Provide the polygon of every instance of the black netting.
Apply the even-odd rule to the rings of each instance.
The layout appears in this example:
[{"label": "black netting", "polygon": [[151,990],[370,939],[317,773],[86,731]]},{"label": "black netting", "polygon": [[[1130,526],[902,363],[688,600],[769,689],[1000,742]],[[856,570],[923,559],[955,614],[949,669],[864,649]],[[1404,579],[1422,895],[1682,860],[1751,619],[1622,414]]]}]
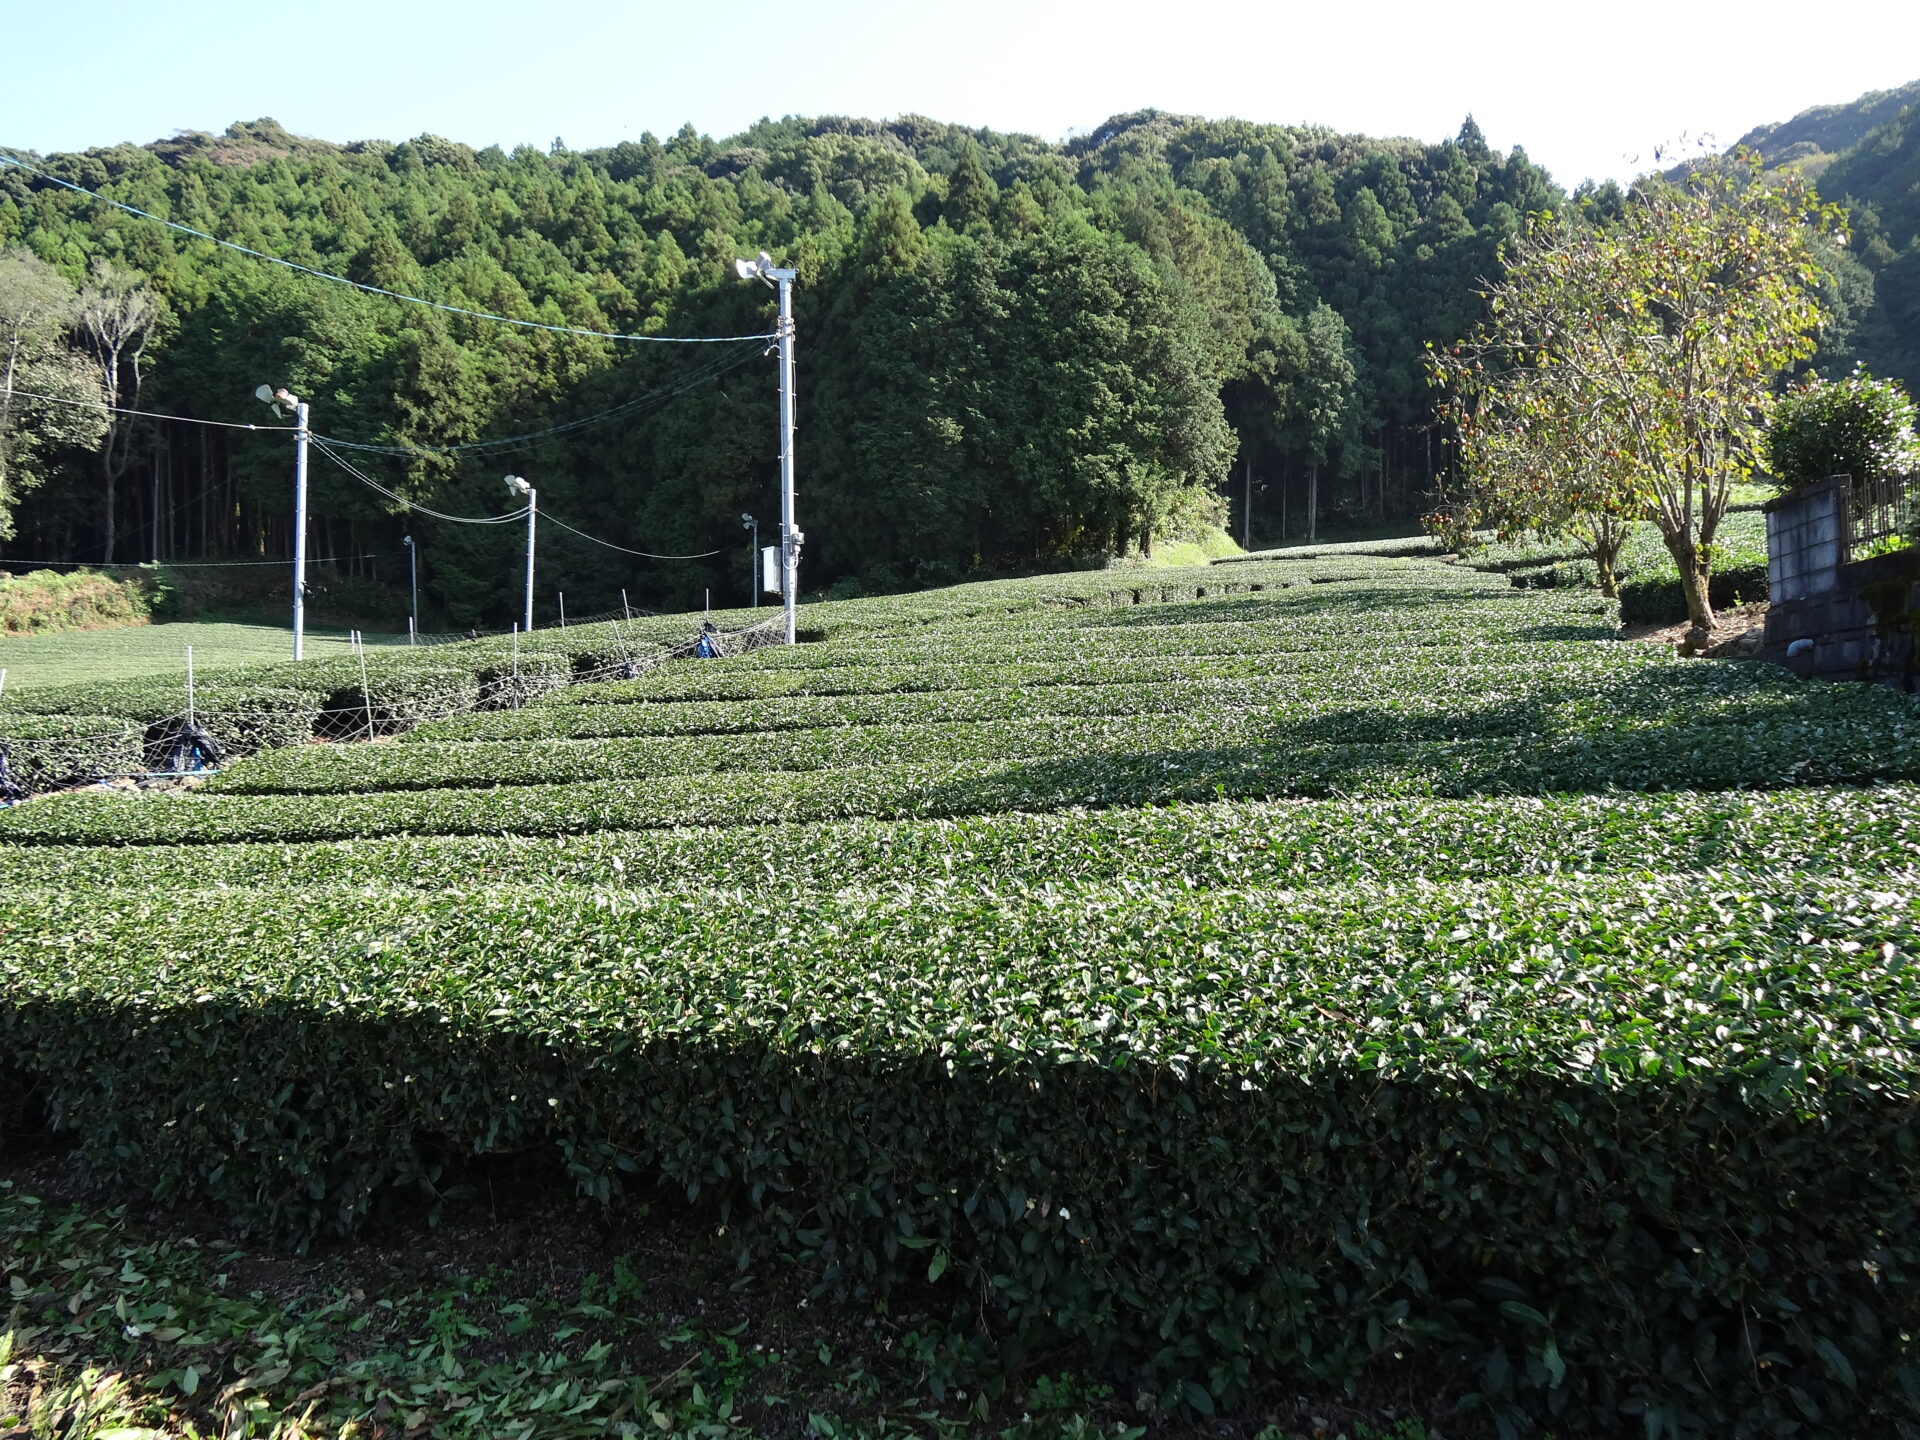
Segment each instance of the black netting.
[{"label": "black netting", "polygon": [[183,721],[165,727],[153,746],[153,769],[159,773],[187,774],[217,769],[221,762],[222,754],[219,744],[207,730],[194,721]]},{"label": "black netting", "polygon": [[9,756],[5,743],[0,743],[0,803],[11,804],[27,799],[27,791],[13,778],[9,763]]}]

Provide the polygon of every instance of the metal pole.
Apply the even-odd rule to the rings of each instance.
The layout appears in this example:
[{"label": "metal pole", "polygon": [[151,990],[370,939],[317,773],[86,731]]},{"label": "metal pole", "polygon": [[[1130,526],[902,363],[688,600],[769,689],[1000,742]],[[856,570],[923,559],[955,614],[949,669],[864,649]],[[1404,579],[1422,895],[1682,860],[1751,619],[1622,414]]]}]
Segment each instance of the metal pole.
[{"label": "metal pole", "polygon": [[195,715],[195,705],[193,651],[191,646],[186,646],[185,651],[186,681],[186,722],[189,729],[194,725]]},{"label": "metal pole", "polygon": [[417,584],[417,549],[410,535],[403,538],[409,556],[410,578],[410,615],[409,630],[410,644],[417,643],[418,597]]},{"label": "metal pole", "polygon": [[522,628],[529,633],[533,627],[533,616],[535,564],[535,536],[537,509],[537,490],[529,488],[528,493],[528,520],[524,607]]},{"label": "metal pole", "polygon": [[622,601],[623,616],[624,620],[630,623],[632,617],[626,591],[623,587],[620,592]]},{"label": "metal pole", "polygon": [[761,563],[757,520],[751,524],[752,542],[749,560],[749,581],[750,607],[757,610],[761,602],[759,570]]},{"label": "metal pole", "polygon": [[782,494],[782,570],[786,644],[796,644],[796,610],[799,557],[802,535],[795,523],[794,437],[795,429],[794,359],[795,335],[790,293],[796,272],[789,269],[774,272],[779,286],[780,416],[779,446]]},{"label": "metal pole", "polygon": [[566,628],[566,614],[564,606],[564,591],[557,591],[559,622],[560,628]]},{"label": "metal pole", "polygon": [[352,631],[352,642],[358,658],[368,736],[375,734],[374,716],[372,711],[364,642],[361,632]]},{"label": "metal pole", "polygon": [[293,658],[297,661],[304,659],[304,609],[307,539],[309,408],[305,401],[298,401],[295,407],[296,428],[295,509],[293,546],[294,558],[292,622],[293,626]]}]

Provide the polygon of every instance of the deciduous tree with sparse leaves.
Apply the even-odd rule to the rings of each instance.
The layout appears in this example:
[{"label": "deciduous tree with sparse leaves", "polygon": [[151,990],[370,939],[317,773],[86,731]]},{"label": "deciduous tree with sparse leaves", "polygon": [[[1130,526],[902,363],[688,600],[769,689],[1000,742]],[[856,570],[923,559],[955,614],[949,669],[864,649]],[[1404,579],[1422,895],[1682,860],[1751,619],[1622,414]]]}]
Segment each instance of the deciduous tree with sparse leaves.
[{"label": "deciduous tree with sparse leaves", "polygon": [[1717,534],[1735,484],[1754,468],[1780,373],[1812,353],[1820,318],[1815,237],[1841,230],[1841,215],[1791,172],[1762,173],[1757,159],[1739,156],[1726,164],[1698,169],[1680,182],[1644,181],[1615,222],[1596,227],[1577,215],[1544,212],[1507,251],[1505,277],[1484,291],[1489,312],[1464,342],[1432,356],[1432,376],[1447,390],[1444,411],[1456,434],[1468,509],[1478,520],[1501,528],[1589,534],[1602,554],[1628,518],[1655,523],[1677,567],[1692,627],[1709,631],[1715,621],[1708,591]]}]

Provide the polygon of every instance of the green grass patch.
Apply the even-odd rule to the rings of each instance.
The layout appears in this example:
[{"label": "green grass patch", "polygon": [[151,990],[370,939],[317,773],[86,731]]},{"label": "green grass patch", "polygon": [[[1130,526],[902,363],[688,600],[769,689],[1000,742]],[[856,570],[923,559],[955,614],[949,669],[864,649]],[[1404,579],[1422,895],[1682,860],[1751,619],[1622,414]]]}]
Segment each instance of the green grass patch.
[{"label": "green grass patch", "polygon": [[[0,667],[7,669],[6,690],[0,693],[0,705],[16,692],[57,686],[156,678],[177,682],[184,705],[185,649],[193,646],[196,670],[214,671],[285,660],[291,655],[291,630],[268,625],[207,622],[172,622],[121,629],[42,635],[0,635]],[[351,653],[347,633],[309,630],[305,641],[314,656],[344,656]],[[369,646],[405,645],[405,636],[368,635]]]}]

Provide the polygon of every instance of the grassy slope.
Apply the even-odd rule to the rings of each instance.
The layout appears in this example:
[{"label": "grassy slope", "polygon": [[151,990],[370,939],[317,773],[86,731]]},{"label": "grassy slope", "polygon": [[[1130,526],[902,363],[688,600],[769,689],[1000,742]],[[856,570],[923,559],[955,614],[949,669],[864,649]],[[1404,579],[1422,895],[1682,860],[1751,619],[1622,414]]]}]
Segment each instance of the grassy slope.
[{"label": "grassy slope", "polygon": [[[213,670],[283,660],[291,656],[291,631],[276,626],[218,622],[180,622],[38,635],[0,635],[0,667],[6,670],[6,690],[13,691],[94,680],[116,680],[184,673],[184,650],[193,646],[196,670]],[[308,630],[308,653],[316,658],[351,653],[346,632]],[[368,634],[368,645],[404,644],[405,636]]]}]

